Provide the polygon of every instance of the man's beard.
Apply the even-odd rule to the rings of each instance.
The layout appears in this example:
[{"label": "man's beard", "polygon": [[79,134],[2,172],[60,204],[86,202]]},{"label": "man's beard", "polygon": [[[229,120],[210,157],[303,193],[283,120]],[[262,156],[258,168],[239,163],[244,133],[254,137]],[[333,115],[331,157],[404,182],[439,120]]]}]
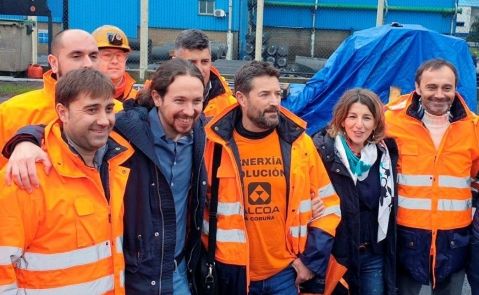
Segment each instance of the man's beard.
[{"label": "man's beard", "polygon": [[[272,129],[276,127],[279,123],[279,109],[276,107],[272,106],[265,110],[259,115],[261,116],[254,117],[252,116],[250,117],[251,121],[255,123],[257,127],[258,127],[262,129]],[[267,115],[271,114],[274,112],[277,116],[274,118],[268,118]]]}]

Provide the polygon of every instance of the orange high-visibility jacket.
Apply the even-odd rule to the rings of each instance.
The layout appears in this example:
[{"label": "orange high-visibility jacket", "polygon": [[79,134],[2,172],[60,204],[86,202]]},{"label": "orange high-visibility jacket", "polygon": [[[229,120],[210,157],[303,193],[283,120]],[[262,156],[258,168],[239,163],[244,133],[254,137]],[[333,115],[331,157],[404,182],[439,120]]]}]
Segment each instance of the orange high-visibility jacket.
[{"label": "orange high-visibility jacket", "polygon": [[[456,234],[452,235],[455,230],[464,228],[470,225],[472,220],[471,177],[476,177],[479,166],[479,143],[476,135],[475,122],[477,118],[467,107],[461,96],[457,93],[451,108],[450,123],[437,150],[428,131],[420,119],[419,96],[413,91],[402,106],[390,108],[386,113],[387,134],[395,139],[399,147],[398,171],[398,206],[397,223],[399,227],[408,227],[407,231],[398,230],[398,251],[402,251],[398,263],[410,270],[416,280],[426,283],[429,278],[428,254],[419,267],[419,257],[401,257],[409,255],[400,247],[407,244],[407,249],[420,249],[423,242],[432,257],[433,281],[445,279],[451,272],[458,271],[446,263],[452,263],[457,267],[465,263],[456,260],[463,260],[465,256],[460,258],[453,256],[459,253],[460,247],[467,248],[467,243],[455,239]],[[419,237],[420,232],[429,234],[429,242]],[[452,249],[443,245],[443,240],[450,241],[445,244],[451,245]]]},{"label": "orange high-visibility jacket", "polygon": [[[108,143],[113,155],[108,158],[109,172],[108,179],[110,199],[106,198],[99,172],[96,168],[87,167],[79,156],[73,153],[61,137],[60,124],[53,121],[45,130],[45,146],[54,167],[49,175],[45,174],[41,165],[36,165],[41,186],[30,194],[14,186],[0,186],[0,294],[64,294],[124,294],[124,263],[122,247],[123,227],[123,195],[130,169],[121,166],[133,153],[128,143],[119,135],[112,133]],[[4,176],[5,170],[0,175]]]},{"label": "orange high-visibility jacket", "polygon": [[[16,96],[0,104],[0,150],[3,149],[5,143],[16,133],[18,129],[27,125],[46,124],[56,119],[57,115],[55,109],[55,90],[56,80],[51,70],[44,73],[43,78],[44,85],[42,89],[30,91]],[[122,110],[122,103],[115,99],[115,112]],[[0,155],[0,168],[6,164],[7,159]]]},{"label": "orange high-visibility jacket", "polygon": [[[287,247],[290,252],[296,256],[304,251],[307,241],[309,227],[317,228],[334,237],[336,228],[340,221],[340,214],[339,199],[329,179],[328,175],[311,139],[305,132],[305,123],[299,118],[282,107],[278,132],[283,151],[287,155],[283,155],[285,163],[285,176],[289,185],[288,208],[286,223]],[[217,175],[219,179],[217,222],[217,237],[216,260],[223,263],[249,267],[249,250],[248,239],[244,217],[244,196],[239,167],[239,160],[235,155],[234,146],[231,142],[232,132],[234,128],[236,114],[240,112],[239,105],[235,103],[218,116],[214,117],[205,128],[207,137],[207,144],[205,154],[205,163],[207,170],[211,173],[213,157],[214,143],[222,144],[222,151],[221,164],[218,169]],[[313,192],[318,192],[324,203],[326,208],[324,216],[312,221],[311,196]],[[209,223],[208,206],[205,207],[202,241],[207,246],[207,237],[209,230]],[[329,252],[324,260],[328,264]],[[211,187],[211,174],[208,180]],[[281,133],[286,130],[288,134]]]},{"label": "orange high-visibility jacket", "polygon": [[119,97],[114,97],[117,99],[121,101],[123,101],[127,99],[136,99],[137,92],[139,92],[133,87],[136,82],[126,71],[123,76],[123,78],[125,82],[125,87],[123,92],[121,96]]},{"label": "orange high-visibility jacket", "polygon": [[210,81],[212,80],[214,75],[220,82],[221,86],[217,90],[220,94],[210,99],[204,109],[203,112],[208,119],[212,118],[220,113],[228,107],[236,103],[236,99],[234,96],[225,79],[213,65],[210,71],[211,72],[210,77]]}]

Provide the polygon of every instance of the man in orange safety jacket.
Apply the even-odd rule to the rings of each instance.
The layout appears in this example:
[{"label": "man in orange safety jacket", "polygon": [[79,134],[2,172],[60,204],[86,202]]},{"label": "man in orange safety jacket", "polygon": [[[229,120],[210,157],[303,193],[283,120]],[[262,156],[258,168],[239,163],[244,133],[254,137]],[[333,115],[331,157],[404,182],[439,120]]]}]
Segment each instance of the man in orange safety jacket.
[{"label": "man in orange safety jacket", "polygon": [[44,147],[52,161],[53,167],[48,175],[41,169],[37,169],[41,187],[30,194],[14,185],[0,187],[0,294],[124,294],[124,263],[122,247],[123,225],[123,196],[129,172],[122,164],[132,155],[131,146],[120,136],[111,132],[115,121],[113,96],[114,88],[111,80],[96,70],[84,68],[68,72],[56,85],[55,108],[59,118],[46,126]]},{"label": "man in orange safety jacket", "polygon": [[[82,30],[74,29],[59,32],[54,38],[52,45],[52,52],[48,57],[48,61],[52,69],[43,74],[43,80],[44,84],[42,89],[35,90],[20,94],[0,104],[0,149],[15,133],[20,128],[29,124],[45,124],[55,119],[56,117],[54,98],[55,98],[55,85],[57,80],[70,71],[76,69],[84,67],[91,67],[96,68],[98,57],[98,50],[95,40],[89,33]],[[0,156],[0,167],[3,167],[7,161],[3,156]]]},{"label": "man in orange safety jacket", "polygon": [[175,41],[175,46],[174,57],[188,60],[197,66],[203,76],[205,87],[203,107],[203,112],[208,120],[221,112],[226,108],[237,102],[225,79],[220,73],[212,64],[212,57],[210,41],[207,35],[202,30],[188,29],[180,32]]},{"label": "man in orange safety jacket", "polygon": [[[238,103],[229,107],[212,119],[206,127],[207,143],[205,158],[210,187],[213,178],[218,177],[218,198],[215,266],[217,271],[218,294],[296,294],[299,285],[304,292],[323,293],[326,272],[336,228],[340,220],[339,199],[310,137],[305,132],[305,122],[280,106],[281,94],[278,71],[267,63],[254,61],[243,66],[237,73],[235,79],[235,92]],[[324,216],[313,220],[311,196],[318,192],[325,206]],[[216,175],[211,175],[215,146],[221,146],[221,156]],[[203,240],[206,247],[210,226],[208,206],[204,213]]]},{"label": "man in orange safety jacket", "polygon": [[471,184],[471,177],[476,176],[479,168],[479,144],[476,136],[474,123],[477,118],[468,108],[461,96],[456,91],[458,76],[455,67],[447,61],[435,59],[426,62],[419,67],[416,73],[415,89],[400,106],[390,106],[386,113],[387,133],[396,140],[399,149],[398,172],[398,207],[397,220],[398,228],[397,237],[399,294],[419,294],[422,285],[428,285],[433,294],[461,294],[470,236],[470,227],[472,219]]}]

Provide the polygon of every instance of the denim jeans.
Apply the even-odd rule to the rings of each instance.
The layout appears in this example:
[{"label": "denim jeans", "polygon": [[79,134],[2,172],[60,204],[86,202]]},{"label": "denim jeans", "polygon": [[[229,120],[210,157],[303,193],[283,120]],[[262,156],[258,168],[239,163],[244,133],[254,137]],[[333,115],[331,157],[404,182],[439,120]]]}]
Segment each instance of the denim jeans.
[{"label": "denim jeans", "polygon": [[375,254],[368,250],[364,251],[366,252],[361,252],[359,257],[360,263],[360,272],[361,294],[364,295],[384,295],[384,256],[380,254]]},{"label": "denim jeans", "polygon": [[250,284],[249,295],[291,295],[298,294],[298,290],[295,284],[296,274],[295,270],[292,266],[288,266],[288,267],[271,277],[267,279],[259,281],[252,281]]}]

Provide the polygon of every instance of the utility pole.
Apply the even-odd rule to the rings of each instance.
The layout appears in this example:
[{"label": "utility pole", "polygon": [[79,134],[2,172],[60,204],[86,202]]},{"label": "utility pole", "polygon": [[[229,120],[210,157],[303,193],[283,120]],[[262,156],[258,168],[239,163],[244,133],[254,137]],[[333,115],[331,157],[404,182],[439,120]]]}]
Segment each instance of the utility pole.
[{"label": "utility pole", "polygon": [[312,19],[312,28],[311,35],[310,56],[313,57],[314,57],[315,49],[316,29],[315,25],[316,23],[316,19],[318,8],[318,0],[315,0],[315,4]]},{"label": "utility pole", "polygon": [[[65,30],[69,29],[69,5],[68,0],[63,0],[63,16],[62,18],[63,30]],[[53,32],[49,32],[49,34],[53,34]]]},{"label": "utility pole", "polygon": [[232,24],[233,0],[229,0],[228,9],[228,23],[227,42],[227,50],[226,59],[228,60],[232,60],[233,54],[233,41]]},{"label": "utility pole", "polygon": [[260,61],[262,60],[262,52],[263,30],[263,22],[264,4],[264,0],[258,0],[257,3],[257,8],[256,12],[257,16],[256,25],[255,49],[255,60]]},{"label": "utility pole", "polygon": [[141,81],[145,80],[146,72],[148,68],[148,25],[149,21],[148,20],[148,0],[141,0],[140,7],[140,54],[139,77]]},{"label": "utility pole", "polygon": [[383,25],[384,21],[384,0],[378,0],[377,11],[376,26],[380,26]]},{"label": "utility pole", "polygon": [[37,16],[29,16],[28,19],[29,20],[32,22],[32,28],[33,30],[31,35],[32,41],[32,64],[37,64],[38,62],[38,29]]}]

